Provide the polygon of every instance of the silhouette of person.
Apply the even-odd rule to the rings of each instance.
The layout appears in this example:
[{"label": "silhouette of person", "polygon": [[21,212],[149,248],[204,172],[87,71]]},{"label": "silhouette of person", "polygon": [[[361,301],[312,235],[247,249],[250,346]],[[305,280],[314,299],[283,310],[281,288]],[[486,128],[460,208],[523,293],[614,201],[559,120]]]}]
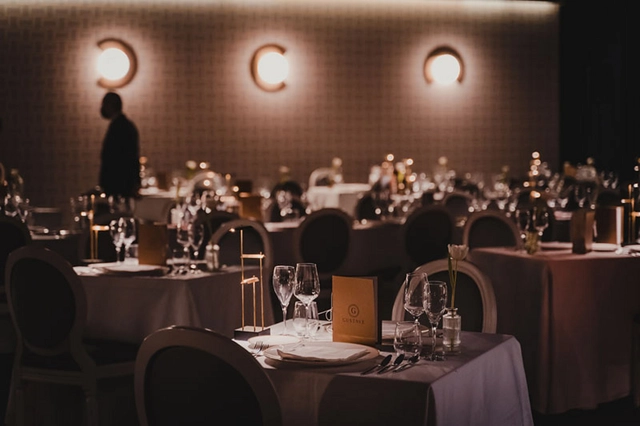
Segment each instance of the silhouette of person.
[{"label": "silhouette of person", "polygon": [[113,92],[107,92],[103,98],[101,112],[102,117],[111,121],[108,128],[103,142],[101,154],[101,162],[99,178],[99,187],[109,196],[118,196],[128,198],[137,196],[140,186],[139,135],[135,124],[122,113],[122,101],[119,95]]}]

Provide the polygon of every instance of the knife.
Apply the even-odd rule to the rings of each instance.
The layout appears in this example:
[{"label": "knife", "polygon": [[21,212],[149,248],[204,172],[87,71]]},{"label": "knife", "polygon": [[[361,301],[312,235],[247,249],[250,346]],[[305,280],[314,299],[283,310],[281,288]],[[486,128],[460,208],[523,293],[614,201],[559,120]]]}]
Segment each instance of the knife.
[{"label": "knife", "polygon": [[378,370],[377,374],[379,374],[383,373],[387,371],[392,371],[396,369],[401,364],[404,359],[404,354],[399,354],[396,358],[392,364],[389,364]]},{"label": "knife", "polygon": [[383,368],[390,362],[392,358],[392,354],[389,354],[378,364],[362,372],[361,371],[361,375],[369,374],[370,373],[376,370],[376,369]]}]

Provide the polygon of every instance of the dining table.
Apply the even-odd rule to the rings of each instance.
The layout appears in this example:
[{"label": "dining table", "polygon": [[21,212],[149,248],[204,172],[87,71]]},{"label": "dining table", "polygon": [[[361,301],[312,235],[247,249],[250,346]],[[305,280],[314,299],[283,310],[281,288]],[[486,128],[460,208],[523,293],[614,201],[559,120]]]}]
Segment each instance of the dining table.
[{"label": "dining table", "polygon": [[477,248],[470,251],[468,259],[487,275],[493,285],[497,308],[497,332],[516,336],[522,347],[523,359],[533,410],[546,414],[554,414],[576,409],[594,409],[599,404],[617,400],[630,394],[633,316],[640,313],[640,258],[627,248],[608,244],[593,244],[593,250],[585,254],[573,254],[571,242],[547,242],[541,244],[541,249],[534,254],[503,247]]},{"label": "dining table", "polygon": [[[185,325],[212,329],[232,339],[236,329],[255,325],[268,327],[274,323],[274,318],[269,281],[263,276],[265,283],[256,282],[255,300],[251,285],[240,285],[243,278],[260,277],[260,268],[256,266],[227,266],[218,271],[203,271],[177,275],[167,272],[167,268],[158,269],[152,265],[138,265],[134,262],[130,268],[120,267],[115,263],[80,266],[74,268],[81,278],[87,301],[87,317],[85,335],[91,338],[110,339],[140,344],[144,338],[155,330],[173,325]],[[244,290],[244,311],[242,305]]]},{"label": "dining table", "polygon": [[343,210],[350,215],[356,217],[356,207],[360,197],[372,189],[368,183],[337,183],[330,186],[310,186],[306,192],[306,198],[310,209],[314,211],[324,208],[338,208]]},{"label": "dining table", "polygon": [[[368,275],[378,271],[399,266],[403,263],[404,251],[402,247],[401,232],[402,220],[383,220],[353,221],[352,238],[347,257],[341,271],[346,275]],[[296,251],[294,234],[302,219],[282,222],[268,222],[264,224],[269,234],[274,251],[274,264],[296,265]]]},{"label": "dining table", "polygon": [[386,425],[393,424],[438,426],[485,425],[533,425],[532,415],[519,342],[509,335],[462,332],[462,343],[459,353],[445,355],[444,361],[429,361],[422,359],[403,371],[365,374],[360,374],[376,365],[387,355],[395,356],[394,348],[384,341],[392,331],[395,323],[382,320],[382,344],[375,347],[368,345],[366,353],[376,352],[363,361],[346,363],[334,362],[289,360],[278,356],[278,351],[293,345],[315,345],[319,347],[335,345],[328,324],[312,339],[279,346],[278,337],[296,338],[291,336],[282,336],[283,326],[281,322],[272,326],[272,340],[264,339],[273,342],[267,349],[255,352],[255,341],[236,341],[241,345],[253,352],[275,387],[282,408],[284,425]]}]

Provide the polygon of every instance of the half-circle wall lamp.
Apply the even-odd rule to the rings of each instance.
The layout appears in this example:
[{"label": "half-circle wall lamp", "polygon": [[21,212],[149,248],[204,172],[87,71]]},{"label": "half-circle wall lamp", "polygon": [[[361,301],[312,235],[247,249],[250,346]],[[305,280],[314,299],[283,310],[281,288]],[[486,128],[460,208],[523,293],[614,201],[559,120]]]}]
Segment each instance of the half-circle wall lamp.
[{"label": "half-circle wall lamp", "polygon": [[251,61],[251,74],[256,84],[262,89],[266,91],[272,92],[280,90],[285,87],[285,81],[289,72],[289,66],[287,58],[285,56],[285,49],[278,45],[274,44],[270,44],[261,47],[255,52]]},{"label": "half-circle wall lamp", "polygon": [[425,78],[428,83],[435,83],[443,85],[447,85],[456,82],[462,82],[464,75],[464,65],[459,53],[452,48],[447,46],[442,46],[433,50],[427,57],[424,67]]},{"label": "half-circle wall lamp", "polygon": [[98,84],[103,87],[111,89],[123,87],[133,79],[137,70],[137,61],[136,56],[132,48],[126,43],[117,39],[105,39],[97,43],[99,47],[102,51],[98,59],[97,67],[100,77]]}]

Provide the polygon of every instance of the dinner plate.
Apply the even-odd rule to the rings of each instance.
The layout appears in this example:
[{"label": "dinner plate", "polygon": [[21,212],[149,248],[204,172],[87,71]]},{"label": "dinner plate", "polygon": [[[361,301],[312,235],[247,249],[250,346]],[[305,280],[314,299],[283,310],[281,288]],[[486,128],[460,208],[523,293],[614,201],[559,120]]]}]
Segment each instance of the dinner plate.
[{"label": "dinner plate", "polygon": [[271,347],[285,345],[294,343],[298,343],[300,340],[297,336],[283,335],[265,335],[263,336],[256,336],[252,337],[247,340],[249,344],[249,348],[256,348],[256,343],[261,342],[264,349]]},{"label": "dinner plate", "polygon": [[593,251],[604,252],[611,252],[616,251],[619,247],[618,245],[611,243],[593,243],[592,245],[592,249]]},{"label": "dinner plate", "polygon": [[540,242],[540,248],[543,250],[561,250],[572,249],[572,243],[570,242],[553,241],[549,241],[547,242]]},{"label": "dinner plate", "polygon": [[[364,345],[344,342],[315,342],[305,342],[302,344],[309,346],[327,347],[329,345],[339,349],[351,349],[366,350],[367,352],[362,356],[358,358],[349,360],[337,360],[317,361],[298,359],[283,359],[278,353],[278,347],[271,347],[265,350],[263,353],[266,358],[283,363],[304,366],[323,367],[347,365],[376,358],[379,354],[379,351],[375,348]],[[294,343],[294,345],[298,345],[300,343]]]},{"label": "dinner plate", "polygon": [[89,265],[91,268],[105,274],[122,275],[129,276],[133,275],[152,276],[158,276],[166,274],[168,272],[169,268],[157,265],[150,265],[130,263],[97,263]]}]

